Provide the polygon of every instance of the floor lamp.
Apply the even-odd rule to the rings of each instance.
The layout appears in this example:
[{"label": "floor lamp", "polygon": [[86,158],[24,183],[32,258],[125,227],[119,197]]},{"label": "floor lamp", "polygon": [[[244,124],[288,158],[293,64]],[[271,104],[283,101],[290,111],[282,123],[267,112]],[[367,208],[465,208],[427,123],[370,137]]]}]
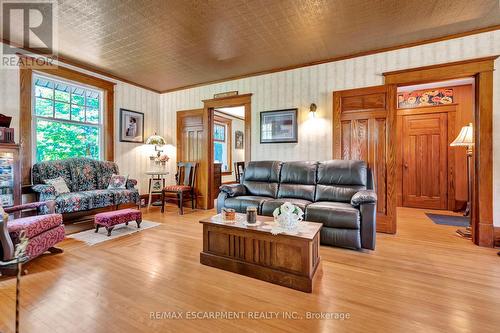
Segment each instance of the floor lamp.
[{"label": "floor lamp", "polygon": [[[467,163],[467,182],[468,186],[467,197],[467,202],[466,209],[463,216],[470,216],[471,212],[472,181],[470,172],[471,168],[472,148],[474,144],[474,140],[473,127],[472,123],[467,124],[469,125],[463,127],[458,135],[455,139],[449,146],[456,147],[466,147]],[[469,227],[467,227],[465,231],[460,229],[456,231],[461,236],[469,238],[471,237],[471,231],[470,218],[469,221]]]}]

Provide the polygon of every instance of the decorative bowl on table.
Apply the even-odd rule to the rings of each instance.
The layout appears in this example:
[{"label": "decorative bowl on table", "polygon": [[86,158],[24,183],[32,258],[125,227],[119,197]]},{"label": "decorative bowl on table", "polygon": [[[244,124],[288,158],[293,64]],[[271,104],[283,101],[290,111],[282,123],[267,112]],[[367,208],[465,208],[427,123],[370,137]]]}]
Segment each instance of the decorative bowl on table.
[{"label": "decorative bowl on table", "polygon": [[223,220],[228,221],[234,221],[236,218],[236,213],[234,209],[226,208],[222,208],[221,213]]},{"label": "decorative bowl on table", "polygon": [[243,214],[236,213],[234,214],[234,218],[231,219],[231,215],[230,213],[229,217],[224,217],[224,214],[221,210],[221,213],[213,216],[211,219],[213,222],[220,223],[225,223],[227,224],[243,222],[246,220],[246,216]]}]

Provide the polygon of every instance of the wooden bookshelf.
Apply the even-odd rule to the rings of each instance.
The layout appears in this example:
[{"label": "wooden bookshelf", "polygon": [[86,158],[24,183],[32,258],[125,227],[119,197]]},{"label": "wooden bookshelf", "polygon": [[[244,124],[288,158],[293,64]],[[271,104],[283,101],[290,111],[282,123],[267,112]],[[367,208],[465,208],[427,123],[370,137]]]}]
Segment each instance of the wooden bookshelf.
[{"label": "wooden bookshelf", "polygon": [[15,144],[0,144],[0,204],[4,207],[8,207],[21,204],[20,169],[19,145]]}]

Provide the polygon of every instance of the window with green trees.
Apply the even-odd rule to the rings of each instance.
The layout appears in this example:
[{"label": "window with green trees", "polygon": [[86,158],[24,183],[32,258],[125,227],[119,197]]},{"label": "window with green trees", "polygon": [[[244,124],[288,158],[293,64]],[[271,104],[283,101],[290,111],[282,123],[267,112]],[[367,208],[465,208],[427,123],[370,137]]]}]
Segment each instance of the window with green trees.
[{"label": "window with green trees", "polygon": [[100,160],[102,153],[102,92],[96,89],[36,74],[33,78],[33,126],[34,130],[33,137],[35,145],[36,162],[85,156]]}]

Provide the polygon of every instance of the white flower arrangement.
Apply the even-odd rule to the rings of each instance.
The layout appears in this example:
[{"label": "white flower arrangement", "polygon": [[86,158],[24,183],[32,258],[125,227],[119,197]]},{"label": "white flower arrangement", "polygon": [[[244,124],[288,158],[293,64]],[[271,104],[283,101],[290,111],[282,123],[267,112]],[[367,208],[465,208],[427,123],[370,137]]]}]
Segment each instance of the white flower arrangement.
[{"label": "white flower arrangement", "polygon": [[304,214],[302,210],[297,206],[294,205],[289,202],[285,202],[284,204],[277,208],[273,211],[273,216],[275,219],[284,214],[285,215],[296,215],[301,220]]},{"label": "white flower arrangement", "polygon": [[293,231],[297,230],[300,221],[302,221],[304,213],[300,208],[294,205],[289,202],[285,202],[284,204],[274,210],[273,213],[274,218],[278,225],[277,228],[273,228],[272,233],[275,234],[280,233],[284,231]]}]

